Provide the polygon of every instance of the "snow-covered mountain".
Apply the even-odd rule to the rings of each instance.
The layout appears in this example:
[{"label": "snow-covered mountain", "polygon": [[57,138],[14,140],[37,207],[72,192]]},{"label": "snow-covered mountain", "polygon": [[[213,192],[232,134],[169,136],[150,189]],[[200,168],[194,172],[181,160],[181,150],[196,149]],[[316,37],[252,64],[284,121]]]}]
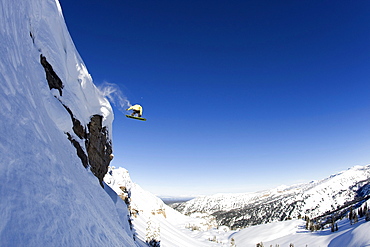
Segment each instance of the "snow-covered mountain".
[{"label": "snow-covered mountain", "polygon": [[263,191],[254,193],[238,194],[218,194],[210,196],[199,197],[174,207],[181,212],[188,215],[195,213],[206,213],[215,216],[219,225],[226,225],[234,229],[264,223],[306,216],[313,218],[338,209],[349,203],[353,203],[364,198],[370,194],[370,165],[365,166],[356,166],[322,180],[308,183],[289,186],[281,186],[271,190]]},{"label": "snow-covered mountain", "polygon": [[[111,129],[113,118],[113,112],[109,103],[95,86],[69,35],[58,0],[42,0],[24,1],[0,0],[0,35],[2,42],[0,46],[0,102],[1,106],[0,165],[1,184],[0,189],[0,246],[147,246],[146,239],[160,241],[162,246],[215,246],[206,238],[198,237],[189,228],[207,228],[207,221],[201,218],[195,219],[187,217],[168,207],[159,199],[132,183],[125,169],[111,169],[107,175],[106,180],[110,186],[106,185],[103,180],[112,157]],[[130,198],[125,198],[123,192],[130,193]],[[113,178],[114,174],[121,179]]]},{"label": "snow-covered mountain", "polygon": [[[312,217],[359,197],[369,195],[369,167],[356,167],[321,181],[244,195],[225,195],[218,199],[198,198],[202,213],[188,209],[195,217],[188,217],[167,206],[159,199],[131,181],[127,170],[109,168],[112,151],[111,130],[113,115],[111,106],[95,86],[69,35],[58,0],[38,0],[26,1],[0,0],[0,107],[0,154],[2,158],[0,162],[0,246],[147,246],[146,241],[160,243],[162,247],[172,246],[229,246],[234,238],[238,246],[255,246],[251,239],[264,241],[266,230],[269,234],[267,241],[283,243],[293,240],[299,243],[316,243],[315,234],[302,230],[303,221],[280,222],[258,226],[238,232],[229,231],[227,227],[214,227],[222,223],[222,218],[229,219],[234,223],[243,222],[246,216],[240,209],[256,211],[265,199],[267,205],[286,205],[289,213],[283,217],[279,214],[270,219],[283,219],[296,216],[299,209]],[[360,224],[351,227],[346,220],[341,220],[339,232],[332,236],[325,232],[319,236],[323,245],[338,246],[344,241],[349,246],[364,246],[370,242],[366,234],[369,224],[360,218]],[[240,218],[221,216],[226,212],[234,212]],[[262,211],[260,218],[270,217]],[[287,223],[289,231],[281,230]],[[254,201],[255,209],[248,203]],[[307,237],[312,240],[302,241]]]},{"label": "snow-covered mountain", "polygon": [[132,182],[127,170],[123,168],[118,168],[110,167],[108,172],[104,179],[105,183],[111,187],[129,207],[130,211],[132,226],[139,243],[149,242],[152,240],[160,242],[161,246],[179,246],[183,247],[188,246],[216,246],[207,239],[210,236],[199,234],[199,231],[190,231],[195,228],[204,232],[213,227],[217,227],[215,222],[211,221],[207,218],[196,217],[192,218],[186,216],[168,206],[160,199],[151,193],[144,190],[138,185]]},{"label": "snow-covered mountain", "polygon": [[[321,231],[313,231],[306,229],[306,222],[302,219],[285,220],[262,224],[231,232],[227,227],[218,226],[214,220],[205,213],[192,213],[199,218],[187,217],[176,212],[165,204],[155,196],[144,190],[138,185],[132,182],[126,169],[111,167],[103,180],[129,205],[132,221],[132,225],[138,243],[142,244],[150,238],[160,241],[161,246],[232,246],[255,247],[257,243],[262,243],[266,246],[288,246],[292,245],[297,246],[325,246],[338,247],[345,246],[350,247],[367,246],[370,242],[370,237],[367,233],[370,221],[365,221],[365,217],[360,218],[358,223],[351,225],[346,213],[341,219],[337,214],[338,231],[331,232],[330,224],[324,225]],[[313,191],[316,186],[325,186],[327,182],[342,184],[354,178],[359,179],[358,175],[362,172],[366,175],[367,167],[354,167],[344,172],[332,176],[323,180],[303,185],[283,186],[269,191],[272,194],[287,193],[290,189],[297,190],[305,185],[310,192],[311,197],[322,196]],[[366,186],[362,186],[357,183],[359,190],[356,190],[361,198],[367,197],[368,191]],[[359,206],[363,208],[370,204],[370,199],[360,201]],[[242,194],[234,194],[229,198],[236,198]],[[229,207],[233,204],[229,202]]]},{"label": "snow-covered mountain", "polygon": [[1,177],[0,194],[0,246],[136,246],[130,229],[127,205],[108,187],[102,188],[104,175],[107,171],[111,156],[111,128],[113,117],[111,106],[95,86],[69,35],[58,0],[38,0],[26,1],[0,0],[0,35],[1,39],[0,52],[0,130],[0,173]]}]

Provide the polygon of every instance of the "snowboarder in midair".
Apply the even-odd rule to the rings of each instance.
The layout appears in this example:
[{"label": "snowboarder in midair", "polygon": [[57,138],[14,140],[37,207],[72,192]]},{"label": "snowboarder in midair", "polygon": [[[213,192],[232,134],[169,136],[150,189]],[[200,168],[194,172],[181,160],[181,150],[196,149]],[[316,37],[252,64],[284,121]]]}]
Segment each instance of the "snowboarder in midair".
[{"label": "snowboarder in midair", "polygon": [[131,114],[131,116],[135,116],[137,114],[138,117],[141,117],[142,115],[142,106],[138,104],[136,104],[132,106],[127,109],[127,111],[132,110],[134,111]]}]

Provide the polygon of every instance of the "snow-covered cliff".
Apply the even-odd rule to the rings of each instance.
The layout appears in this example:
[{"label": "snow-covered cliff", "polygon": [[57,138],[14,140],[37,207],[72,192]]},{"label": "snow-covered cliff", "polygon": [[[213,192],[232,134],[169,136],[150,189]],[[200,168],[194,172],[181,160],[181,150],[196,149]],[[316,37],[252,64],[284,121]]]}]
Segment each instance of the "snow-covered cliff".
[{"label": "snow-covered cliff", "polygon": [[135,246],[128,220],[128,211],[126,205],[108,188],[104,191],[102,181],[108,167],[112,150],[110,133],[113,117],[111,106],[96,88],[69,35],[58,0],[41,0],[25,1],[0,0],[0,35],[1,39],[0,52],[0,130],[0,174],[1,178],[0,195],[0,246]]}]

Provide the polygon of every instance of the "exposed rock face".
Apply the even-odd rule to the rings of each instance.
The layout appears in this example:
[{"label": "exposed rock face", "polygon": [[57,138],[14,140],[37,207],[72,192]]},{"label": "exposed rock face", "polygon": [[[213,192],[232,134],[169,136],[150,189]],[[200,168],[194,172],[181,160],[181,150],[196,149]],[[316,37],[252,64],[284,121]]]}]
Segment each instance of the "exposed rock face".
[{"label": "exposed rock face", "polygon": [[70,133],[66,133],[68,137],[68,141],[69,139],[70,141],[76,149],[77,153],[77,156],[81,159],[82,163],[85,168],[88,168],[89,164],[88,162],[88,158],[86,154],[83,149],[79,143],[79,142],[72,138],[72,137]]},{"label": "exposed rock face", "polygon": [[[40,62],[44,68],[46,74],[46,78],[48,82],[50,90],[51,89],[57,89],[59,92],[60,96],[62,96],[63,83],[62,82],[58,75],[55,72],[52,67],[46,59],[41,53],[40,56]],[[32,35],[31,36],[32,38]]]},{"label": "exposed rock face", "polygon": [[109,164],[111,160],[112,146],[111,142],[108,138],[108,132],[106,128],[102,126],[102,116],[98,115],[93,115],[90,122],[88,126],[89,133],[86,142],[86,147],[90,166],[93,173],[99,180],[102,186],[103,186],[102,182],[105,175],[107,173]]},{"label": "exposed rock face", "polygon": [[81,123],[78,119],[75,118],[72,112],[66,105],[62,104],[68,112],[70,115],[72,120],[73,126],[72,128],[74,133],[81,139],[85,139],[87,136],[86,129]]},{"label": "exposed rock face", "polygon": [[[101,185],[103,188],[103,179],[108,170],[109,164],[113,157],[112,150],[112,145],[107,128],[102,125],[102,121],[103,117],[100,115],[95,115],[91,116],[91,119],[87,126],[83,126],[80,121],[74,115],[70,108],[63,104],[61,99],[58,99],[70,115],[73,125],[72,129],[74,133],[66,133],[68,139],[76,149],[77,155],[81,160],[82,164],[86,168],[90,167],[93,174],[98,178]],[[59,95],[62,96],[63,83],[53,69],[52,66],[42,54],[40,56],[40,62],[45,69],[46,77],[50,89],[56,89],[59,91]]]}]

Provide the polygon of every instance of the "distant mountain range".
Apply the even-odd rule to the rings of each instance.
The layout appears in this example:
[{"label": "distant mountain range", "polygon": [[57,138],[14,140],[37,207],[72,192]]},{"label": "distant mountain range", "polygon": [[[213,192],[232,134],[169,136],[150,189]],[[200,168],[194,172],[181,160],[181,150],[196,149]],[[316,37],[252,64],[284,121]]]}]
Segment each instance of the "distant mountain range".
[{"label": "distant mountain range", "polygon": [[225,225],[234,229],[276,221],[281,221],[293,218],[307,217],[312,218],[328,215],[332,213],[345,214],[349,206],[354,205],[369,198],[370,192],[370,165],[365,166],[356,166],[324,179],[317,181],[289,186],[280,186],[274,189],[254,193],[230,194],[218,194],[210,196],[199,197],[183,203],[173,205],[174,208],[184,214],[189,215],[196,213],[205,213],[215,217],[218,225]]},{"label": "distant mountain range", "polygon": [[162,196],[158,197],[167,205],[179,204],[182,203],[186,202],[195,198],[196,197],[160,197]]}]

